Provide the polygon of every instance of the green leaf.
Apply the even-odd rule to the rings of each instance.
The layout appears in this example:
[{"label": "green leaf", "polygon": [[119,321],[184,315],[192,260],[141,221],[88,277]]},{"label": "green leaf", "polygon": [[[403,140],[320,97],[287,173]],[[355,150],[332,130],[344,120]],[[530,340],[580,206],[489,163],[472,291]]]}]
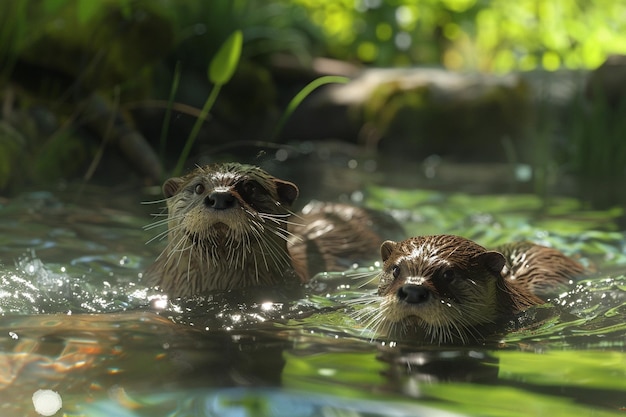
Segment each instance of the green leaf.
[{"label": "green leaf", "polygon": [[227,40],[222,45],[210,63],[208,75],[210,81],[216,85],[222,85],[227,83],[232,77],[240,59],[243,39],[243,35],[240,29],[231,34]]}]

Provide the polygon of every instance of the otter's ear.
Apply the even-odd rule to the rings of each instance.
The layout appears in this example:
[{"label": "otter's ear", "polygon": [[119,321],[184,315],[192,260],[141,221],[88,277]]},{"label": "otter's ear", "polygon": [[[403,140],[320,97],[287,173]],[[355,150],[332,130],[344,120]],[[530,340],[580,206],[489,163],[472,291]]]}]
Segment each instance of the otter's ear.
[{"label": "otter's ear", "polygon": [[281,203],[291,206],[298,196],[299,192],[298,188],[294,183],[287,181],[277,179],[273,179],[276,187],[277,194]]},{"label": "otter's ear", "polygon": [[383,242],[380,248],[381,257],[383,262],[387,260],[398,244],[396,242],[389,240]]},{"label": "otter's ear", "polygon": [[487,251],[477,256],[478,262],[483,266],[493,275],[497,277],[502,277],[502,271],[506,264],[506,260],[504,256],[500,253],[495,251]]},{"label": "otter's ear", "polygon": [[162,189],[163,193],[166,198],[169,198],[176,194],[178,191],[183,182],[183,179],[179,177],[174,177],[165,181],[164,185],[163,183]]}]

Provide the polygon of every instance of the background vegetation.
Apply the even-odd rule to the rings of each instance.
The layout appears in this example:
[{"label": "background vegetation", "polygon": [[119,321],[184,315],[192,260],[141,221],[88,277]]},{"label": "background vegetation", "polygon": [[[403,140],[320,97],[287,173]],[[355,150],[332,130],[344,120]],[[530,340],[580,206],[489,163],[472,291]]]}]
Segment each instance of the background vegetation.
[{"label": "background vegetation", "polygon": [[295,3],[305,7],[314,23],[324,31],[326,52],[341,59],[353,59],[378,65],[440,64],[451,69],[469,69],[502,72],[543,68],[547,70],[593,68],[601,64],[609,53],[624,52],[626,48],[626,3],[613,1],[541,0],[525,0],[513,2],[505,0],[482,1],[478,0],[296,0]]},{"label": "background vegetation", "polygon": [[[0,124],[0,189],[13,192],[22,184],[46,182],[81,176],[89,180],[96,172],[115,180],[115,174],[129,171],[118,164],[107,165],[116,147],[132,165],[141,165],[140,175],[155,181],[173,166],[213,86],[206,76],[209,63],[228,36],[240,29],[244,38],[238,70],[222,90],[197,141],[211,137],[231,142],[240,137],[268,140],[289,100],[311,79],[291,80],[276,64],[276,56],[290,56],[301,69],[311,69],[315,57],[328,57],[361,66],[405,67],[412,66],[439,66],[447,69],[488,72],[590,70],[600,65],[609,54],[626,53],[626,2],[604,0],[524,0],[513,2],[505,0],[217,0],[206,1],[142,0],[19,0],[0,2],[0,97],[3,102]],[[550,114],[551,120],[535,120],[536,159],[544,171],[550,166],[565,163],[553,154],[554,145],[565,146],[569,169],[580,177],[596,176],[595,181],[624,178],[625,153],[606,151],[620,145],[624,128],[612,114],[616,106],[596,106],[591,111],[583,101],[573,108],[576,124],[555,125],[559,115]],[[169,125],[170,117],[179,118],[176,126]]]}]

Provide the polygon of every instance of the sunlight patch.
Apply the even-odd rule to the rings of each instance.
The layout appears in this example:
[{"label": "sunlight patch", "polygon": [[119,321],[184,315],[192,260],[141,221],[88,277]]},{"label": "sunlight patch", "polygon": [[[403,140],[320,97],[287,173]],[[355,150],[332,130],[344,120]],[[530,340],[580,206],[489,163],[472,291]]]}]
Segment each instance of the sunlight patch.
[{"label": "sunlight patch", "polygon": [[62,405],[62,401],[61,397],[57,392],[50,390],[44,390],[40,389],[35,392],[32,397],[33,404],[37,413],[44,416],[51,416],[57,413],[61,409]]}]

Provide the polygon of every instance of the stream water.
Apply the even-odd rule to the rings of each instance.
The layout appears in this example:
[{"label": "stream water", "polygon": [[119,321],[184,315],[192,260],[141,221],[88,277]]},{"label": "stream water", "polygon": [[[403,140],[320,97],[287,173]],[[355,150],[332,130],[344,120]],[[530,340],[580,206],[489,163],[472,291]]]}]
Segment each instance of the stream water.
[{"label": "stream water", "polygon": [[[41,192],[28,192],[0,202],[0,411],[1,417],[51,415],[102,417],[121,416],[457,416],[623,416],[626,409],[626,277],[626,237],[617,224],[623,210],[589,211],[575,199],[554,197],[547,203],[531,195],[474,195],[370,186],[359,195],[366,206],[388,210],[406,226],[408,234],[454,233],[469,237],[488,247],[507,241],[526,239],[554,246],[592,266],[598,271],[567,294],[527,314],[549,317],[538,327],[509,334],[501,340],[472,346],[437,346],[376,339],[354,318],[352,301],[373,290],[353,278],[354,272],[374,273],[377,265],[364,265],[348,274],[322,274],[306,288],[283,289],[225,294],[182,302],[168,300],[140,283],[141,271],[160,253],[161,243],[145,244],[156,232],[143,230],[158,209],[139,202],[159,198],[154,190],[126,191],[88,186]],[[44,408],[36,392],[49,394]]]}]

